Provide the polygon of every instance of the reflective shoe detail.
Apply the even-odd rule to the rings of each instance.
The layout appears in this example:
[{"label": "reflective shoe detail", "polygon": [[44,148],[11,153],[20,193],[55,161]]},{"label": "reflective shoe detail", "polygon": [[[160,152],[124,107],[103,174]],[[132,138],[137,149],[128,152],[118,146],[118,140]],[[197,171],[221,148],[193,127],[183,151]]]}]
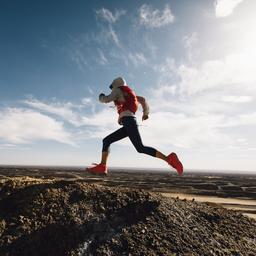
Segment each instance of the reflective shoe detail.
[{"label": "reflective shoe detail", "polygon": [[106,176],[107,172],[107,168],[106,165],[102,164],[92,164],[95,165],[91,167],[87,167],[86,170],[87,171],[90,173],[95,174],[105,174]]},{"label": "reflective shoe detail", "polygon": [[181,162],[179,161],[178,156],[174,153],[172,153],[168,155],[168,161],[169,165],[170,165],[177,170],[177,173],[181,176],[183,173],[183,166]]}]

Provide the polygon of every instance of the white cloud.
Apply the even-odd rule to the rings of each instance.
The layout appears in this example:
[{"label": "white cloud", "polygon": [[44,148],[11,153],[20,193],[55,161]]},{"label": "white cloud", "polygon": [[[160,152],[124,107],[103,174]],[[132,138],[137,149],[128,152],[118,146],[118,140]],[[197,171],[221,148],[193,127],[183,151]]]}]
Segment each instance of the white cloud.
[{"label": "white cloud", "polygon": [[17,145],[15,144],[6,143],[2,144],[0,142],[0,149],[12,149],[17,147]]},{"label": "white cloud", "polygon": [[224,123],[219,125],[221,126],[219,127],[229,127],[246,126],[256,126],[256,112],[254,112],[250,113],[240,114],[234,117],[227,117]]},{"label": "white cloud", "polygon": [[147,62],[147,61],[143,53],[139,52],[131,53],[131,51],[128,55],[128,58],[135,67],[136,67],[142,64],[146,64]]},{"label": "white cloud", "polygon": [[86,97],[84,99],[83,97],[81,101],[83,105],[89,105],[93,104],[93,102],[92,98]]},{"label": "white cloud", "polygon": [[188,59],[191,61],[193,59],[195,51],[196,51],[195,49],[195,45],[198,41],[198,34],[195,32],[192,33],[183,37],[182,41],[184,45],[185,49],[186,48],[188,52]]},{"label": "white cloud", "polygon": [[198,66],[187,66],[183,64],[178,67],[178,74],[181,80],[179,85],[181,93],[190,95],[214,88],[219,88],[229,86],[242,88],[244,90],[254,90],[256,89],[250,85],[256,81],[256,74],[254,69],[256,65],[256,60],[253,55],[245,54],[232,54],[227,56],[223,59],[211,60],[205,61],[202,65]]},{"label": "white cloud", "polygon": [[[38,140],[53,140],[75,146],[79,142],[93,138],[103,138],[120,127],[117,121],[119,116],[113,106],[106,105],[99,111],[95,112],[95,104],[92,98],[81,98],[81,105],[76,105],[70,102],[59,102],[55,99],[51,102],[43,102],[36,99],[29,99],[21,102],[31,108],[12,108],[0,110],[0,121],[1,125],[0,132],[0,140],[3,139],[4,143],[0,144],[0,148],[8,148],[13,147],[17,144],[24,144],[31,143]],[[84,107],[94,108],[92,112],[84,113]],[[65,127],[66,123],[69,123],[69,133]],[[47,114],[53,115],[55,117],[48,116]],[[59,119],[60,121],[55,120],[54,117]]]},{"label": "white cloud", "polygon": [[[252,97],[256,96],[256,87],[254,86],[256,82],[256,74],[255,70],[256,62],[256,50],[246,47],[239,50],[239,52],[234,52],[220,58],[206,60],[199,63],[192,57],[193,61],[177,64],[175,60],[171,58],[167,58],[165,62],[154,66],[154,70],[158,73],[158,87],[155,91],[159,97],[167,94],[170,96],[174,95],[180,98],[186,98],[209,93],[208,95],[214,95],[221,98],[225,95],[230,95],[230,90],[232,90],[232,95],[248,95]],[[190,45],[196,42],[197,36],[192,34],[191,37],[187,36],[183,41],[187,46],[188,53]],[[239,101],[250,101],[250,98],[240,98]],[[231,102],[231,98],[227,99]],[[234,97],[232,100],[235,101]]]},{"label": "white cloud", "polygon": [[111,51],[109,53],[110,58],[122,63],[122,64],[126,64],[124,65],[129,66],[129,62],[127,56],[127,54],[120,49],[111,49]]},{"label": "white cloud", "polygon": [[232,14],[234,9],[241,3],[244,1],[242,0],[216,0],[215,3],[215,11],[216,17],[221,18],[226,17]]},{"label": "white cloud", "polygon": [[109,27],[107,31],[105,31],[107,35],[107,37],[111,38],[119,48],[120,46],[120,42],[118,37],[115,31],[111,25],[109,25]]},{"label": "white cloud", "polygon": [[109,23],[114,23],[118,21],[120,17],[126,14],[126,11],[124,10],[115,10],[115,13],[112,12],[108,9],[103,7],[103,8],[100,9],[96,11],[96,15],[101,19],[103,19],[103,20],[108,22]]},{"label": "white cloud", "polygon": [[80,71],[83,72],[87,68],[88,64],[88,63],[84,55],[80,49],[75,49],[75,50],[70,52],[70,55],[71,61],[75,63]]},{"label": "white cloud", "polygon": [[[241,143],[241,137],[249,143],[247,148],[255,146],[255,140],[252,134],[255,129],[256,123],[256,118],[253,105],[256,94],[256,74],[255,72],[256,60],[254,52],[245,52],[238,54],[239,53],[230,54],[220,59],[207,60],[199,64],[187,63],[181,64],[177,64],[174,59],[168,58],[163,64],[154,66],[154,70],[158,73],[158,86],[151,89],[149,94],[151,114],[149,122],[150,129],[143,128],[147,140],[155,144],[171,144],[178,147],[188,148],[203,149],[217,151],[221,148],[222,150],[228,147],[233,147],[239,150],[246,150],[245,143]],[[240,108],[242,103],[247,103],[251,106]],[[246,132],[246,134],[242,133],[241,129]],[[188,46],[190,46],[190,40],[188,40]]]},{"label": "white cloud", "polygon": [[150,143],[157,145],[168,145],[171,149],[171,144],[177,147],[186,148],[213,148],[221,145],[232,144],[232,139],[228,136],[223,133],[218,129],[218,125],[223,122],[223,116],[213,115],[209,115],[189,116],[181,113],[165,112],[158,111],[151,114],[150,119],[146,122],[150,128],[149,130],[147,127],[143,128],[143,136],[146,141],[150,141]]},{"label": "white cloud", "polygon": [[9,108],[0,111],[0,124],[1,122],[0,131],[0,138],[9,143],[14,144],[23,144],[30,143],[36,140],[51,140],[72,145],[75,145],[70,134],[65,130],[62,123],[40,113],[30,110],[23,109],[17,108]]},{"label": "white cloud", "polygon": [[254,85],[256,81],[256,74],[254,70],[256,63],[252,53],[251,56],[244,54],[232,54],[222,59],[205,61],[200,65],[193,65],[185,64],[177,65],[173,59],[167,59],[165,63],[155,67],[155,71],[159,73],[158,88],[153,88],[150,92],[152,96],[152,105],[151,109],[158,111],[162,110],[182,112],[190,115],[194,115],[224,113],[227,115],[236,115],[245,111],[251,112],[248,108],[243,109],[237,104],[229,104],[232,103],[249,103],[253,104],[253,100],[256,96],[256,89]]},{"label": "white cloud", "polygon": [[[191,102],[183,102],[185,107],[178,103],[169,101],[169,107],[165,99],[166,106],[165,111],[155,109],[154,104],[150,105],[152,109],[149,120],[144,124],[147,126],[141,128],[145,144],[152,145],[159,145],[162,147],[171,148],[174,146],[178,148],[191,149],[196,150],[200,149],[211,150],[227,149],[227,147],[235,147],[240,148],[245,146],[245,141],[249,143],[248,146],[255,146],[255,140],[253,136],[256,124],[256,112],[233,115],[229,116],[225,111],[221,112],[212,113],[212,106],[215,107],[211,102],[208,101],[209,109],[203,110],[200,114],[200,109],[208,105],[199,104],[196,109],[188,104]],[[251,130],[245,134],[241,133],[240,129]],[[241,140],[241,136],[243,136],[243,141]]]},{"label": "white cloud", "polygon": [[176,75],[177,77],[178,72],[178,68],[173,58],[167,58],[164,63],[160,64],[154,65],[153,66],[154,71],[158,73],[158,80],[157,85],[158,83],[158,88],[153,88],[152,94],[157,94],[157,96],[162,96],[166,93],[165,92],[173,94],[177,93],[176,92],[177,87],[174,83],[174,79]]},{"label": "white cloud", "polygon": [[98,62],[100,65],[104,65],[108,64],[108,61],[106,57],[102,51],[102,50],[99,49],[99,55]]},{"label": "white cloud", "polygon": [[105,37],[107,41],[108,40],[110,39],[114,41],[117,46],[120,47],[120,41],[116,32],[113,27],[113,26],[120,18],[122,16],[126,14],[126,11],[124,10],[115,10],[115,13],[111,12],[110,10],[103,7],[102,9],[96,10],[96,17],[102,19],[102,20],[107,22],[108,24],[107,28],[104,29],[103,33],[103,37]]},{"label": "white cloud", "polygon": [[[199,63],[197,59],[194,58],[194,54],[190,55],[192,61],[179,64],[172,58],[167,58],[165,62],[159,65],[155,65],[154,69],[158,74],[158,86],[157,90],[154,90],[158,97],[172,97],[182,99],[192,98],[197,99],[203,95],[205,97],[212,96],[217,97],[219,101],[222,101],[222,105],[227,101],[232,102],[236,101],[250,102],[256,95],[256,87],[254,86],[256,82],[256,74],[255,70],[256,62],[256,53],[253,47],[252,40],[245,40],[250,42],[249,46],[239,48],[238,50],[219,58],[206,60]],[[184,37],[183,38],[183,42],[188,54],[190,54],[190,49],[197,47],[192,47],[197,41],[197,33],[193,33]],[[253,98],[249,98],[244,97],[240,98],[223,98],[223,95],[229,96],[230,94],[234,96],[248,95]],[[205,108],[209,108],[207,104]],[[164,104],[164,101],[159,105]],[[213,98],[210,99],[212,102]]]},{"label": "white cloud", "polygon": [[166,72],[170,73],[170,72],[172,73],[177,72],[177,69],[175,61],[173,58],[166,58],[165,62],[158,65],[154,65],[153,68],[153,69],[161,74],[161,75],[166,73]]},{"label": "white cloud", "polygon": [[191,49],[198,40],[198,36],[196,32],[194,32],[190,34],[183,37],[183,41],[185,48],[190,49]]},{"label": "white cloud", "polygon": [[[81,113],[81,109],[88,106],[90,108],[94,109],[95,105],[94,101],[90,98],[82,98],[82,105],[75,105],[69,102],[67,103],[58,102],[54,101],[55,102],[49,102],[45,103],[36,99],[32,99],[23,101],[23,103],[44,113],[52,114],[58,116],[62,120],[71,124],[78,128],[82,126],[87,126],[88,130],[90,130],[91,137],[98,137],[94,134],[98,134],[99,130],[102,131],[109,130],[109,128],[113,128],[117,122],[117,116],[116,112],[112,108],[112,106],[107,105],[101,110],[97,112],[91,111],[94,113]],[[88,128],[88,126],[92,126],[94,128]]]},{"label": "white cloud", "polygon": [[150,5],[144,4],[140,7],[139,12],[140,23],[143,25],[144,25],[149,28],[158,28],[169,24],[174,22],[175,18],[171,10],[168,5],[166,5],[163,11],[161,11],[157,9],[154,10]]},{"label": "white cloud", "polygon": [[228,96],[223,96],[222,99],[222,101],[232,103],[245,103],[250,102],[254,99],[250,96],[242,96],[230,95],[226,95]]},{"label": "white cloud", "polygon": [[116,111],[109,106],[106,105],[104,109],[92,115],[84,116],[82,117],[83,121],[84,124],[94,126],[104,128],[102,129],[112,128],[117,122],[118,115],[117,115]]},{"label": "white cloud", "polygon": [[82,125],[82,121],[80,117],[73,109],[78,107],[80,106],[75,106],[71,103],[70,102],[66,103],[54,102],[48,103],[50,102],[45,103],[36,99],[31,99],[29,100],[25,100],[24,103],[29,106],[39,110],[43,112],[52,114],[56,115],[60,117],[64,120],[78,127],[78,126]]}]

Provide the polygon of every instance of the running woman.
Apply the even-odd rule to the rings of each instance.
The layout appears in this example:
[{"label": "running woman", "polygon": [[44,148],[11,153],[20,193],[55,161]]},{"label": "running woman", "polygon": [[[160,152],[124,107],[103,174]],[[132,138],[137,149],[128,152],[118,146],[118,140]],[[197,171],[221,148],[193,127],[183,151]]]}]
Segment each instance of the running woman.
[{"label": "running woman", "polygon": [[176,169],[178,174],[181,176],[183,172],[183,168],[182,164],[175,153],[171,153],[167,156],[162,153],[154,148],[143,145],[136,120],[135,114],[138,108],[138,103],[141,104],[143,111],[142,121],[149,119],[149,108],[145,98],[136,95],[132,89],[128,86],[123,78],[119,77],[114,79],[110,86],[109,86],[112,91],[108,96],[102,93],[99,96],[99,101],[102,103],[107,103],[114,102],[117,109],[119,115],[118,122],[122,127],[109,135],[103,139],[102,155],[100,163],[86,169],[88,172],[96,174],[107,174],[107,161],[109,154],[109,149],[111,144],[124,138],[128,137],[136,149],[138,153],[143,153],[151,156],[156,157],[165,161],[171,166]]}]

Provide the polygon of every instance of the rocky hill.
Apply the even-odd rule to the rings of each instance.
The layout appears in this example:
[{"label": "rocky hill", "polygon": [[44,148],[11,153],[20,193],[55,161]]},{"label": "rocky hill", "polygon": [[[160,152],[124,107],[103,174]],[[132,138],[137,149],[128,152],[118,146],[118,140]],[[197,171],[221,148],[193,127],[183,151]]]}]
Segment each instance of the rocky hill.
[{"label": "rocky hill", "polygon": [[11,178],[1,181],[0,186],[0,256],[31,255],[127,255],[250,255],[256,255],[256,221],[234,211],[225,209],[219,206],[193,201],[184,201],[173,198],[164,198],[158,194],[136,189],[113,188],[76,181],[55,181],[39,179],[24,178]]}]

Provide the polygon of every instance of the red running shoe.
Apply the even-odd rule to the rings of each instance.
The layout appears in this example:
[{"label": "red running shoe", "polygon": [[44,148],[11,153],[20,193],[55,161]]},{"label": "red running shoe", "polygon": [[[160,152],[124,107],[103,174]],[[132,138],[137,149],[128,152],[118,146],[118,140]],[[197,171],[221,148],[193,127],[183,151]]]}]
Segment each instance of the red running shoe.
[{"label": "red running shoe", "polygon": [[87,167],[86,170],[87,171],[90,173],[95,174],[103,175],[107,175],[107,166],[104,164],[92,164],[95,165],[91,167]]},{"label": "red running shoe", "polygon": [[168,155],[168,161],[169,165],[170,165],[177,170],[177,172],[181,177],[183,173],[183,166],[181,162],[179,161],[178,156],[174,153],[172,153]]}]

